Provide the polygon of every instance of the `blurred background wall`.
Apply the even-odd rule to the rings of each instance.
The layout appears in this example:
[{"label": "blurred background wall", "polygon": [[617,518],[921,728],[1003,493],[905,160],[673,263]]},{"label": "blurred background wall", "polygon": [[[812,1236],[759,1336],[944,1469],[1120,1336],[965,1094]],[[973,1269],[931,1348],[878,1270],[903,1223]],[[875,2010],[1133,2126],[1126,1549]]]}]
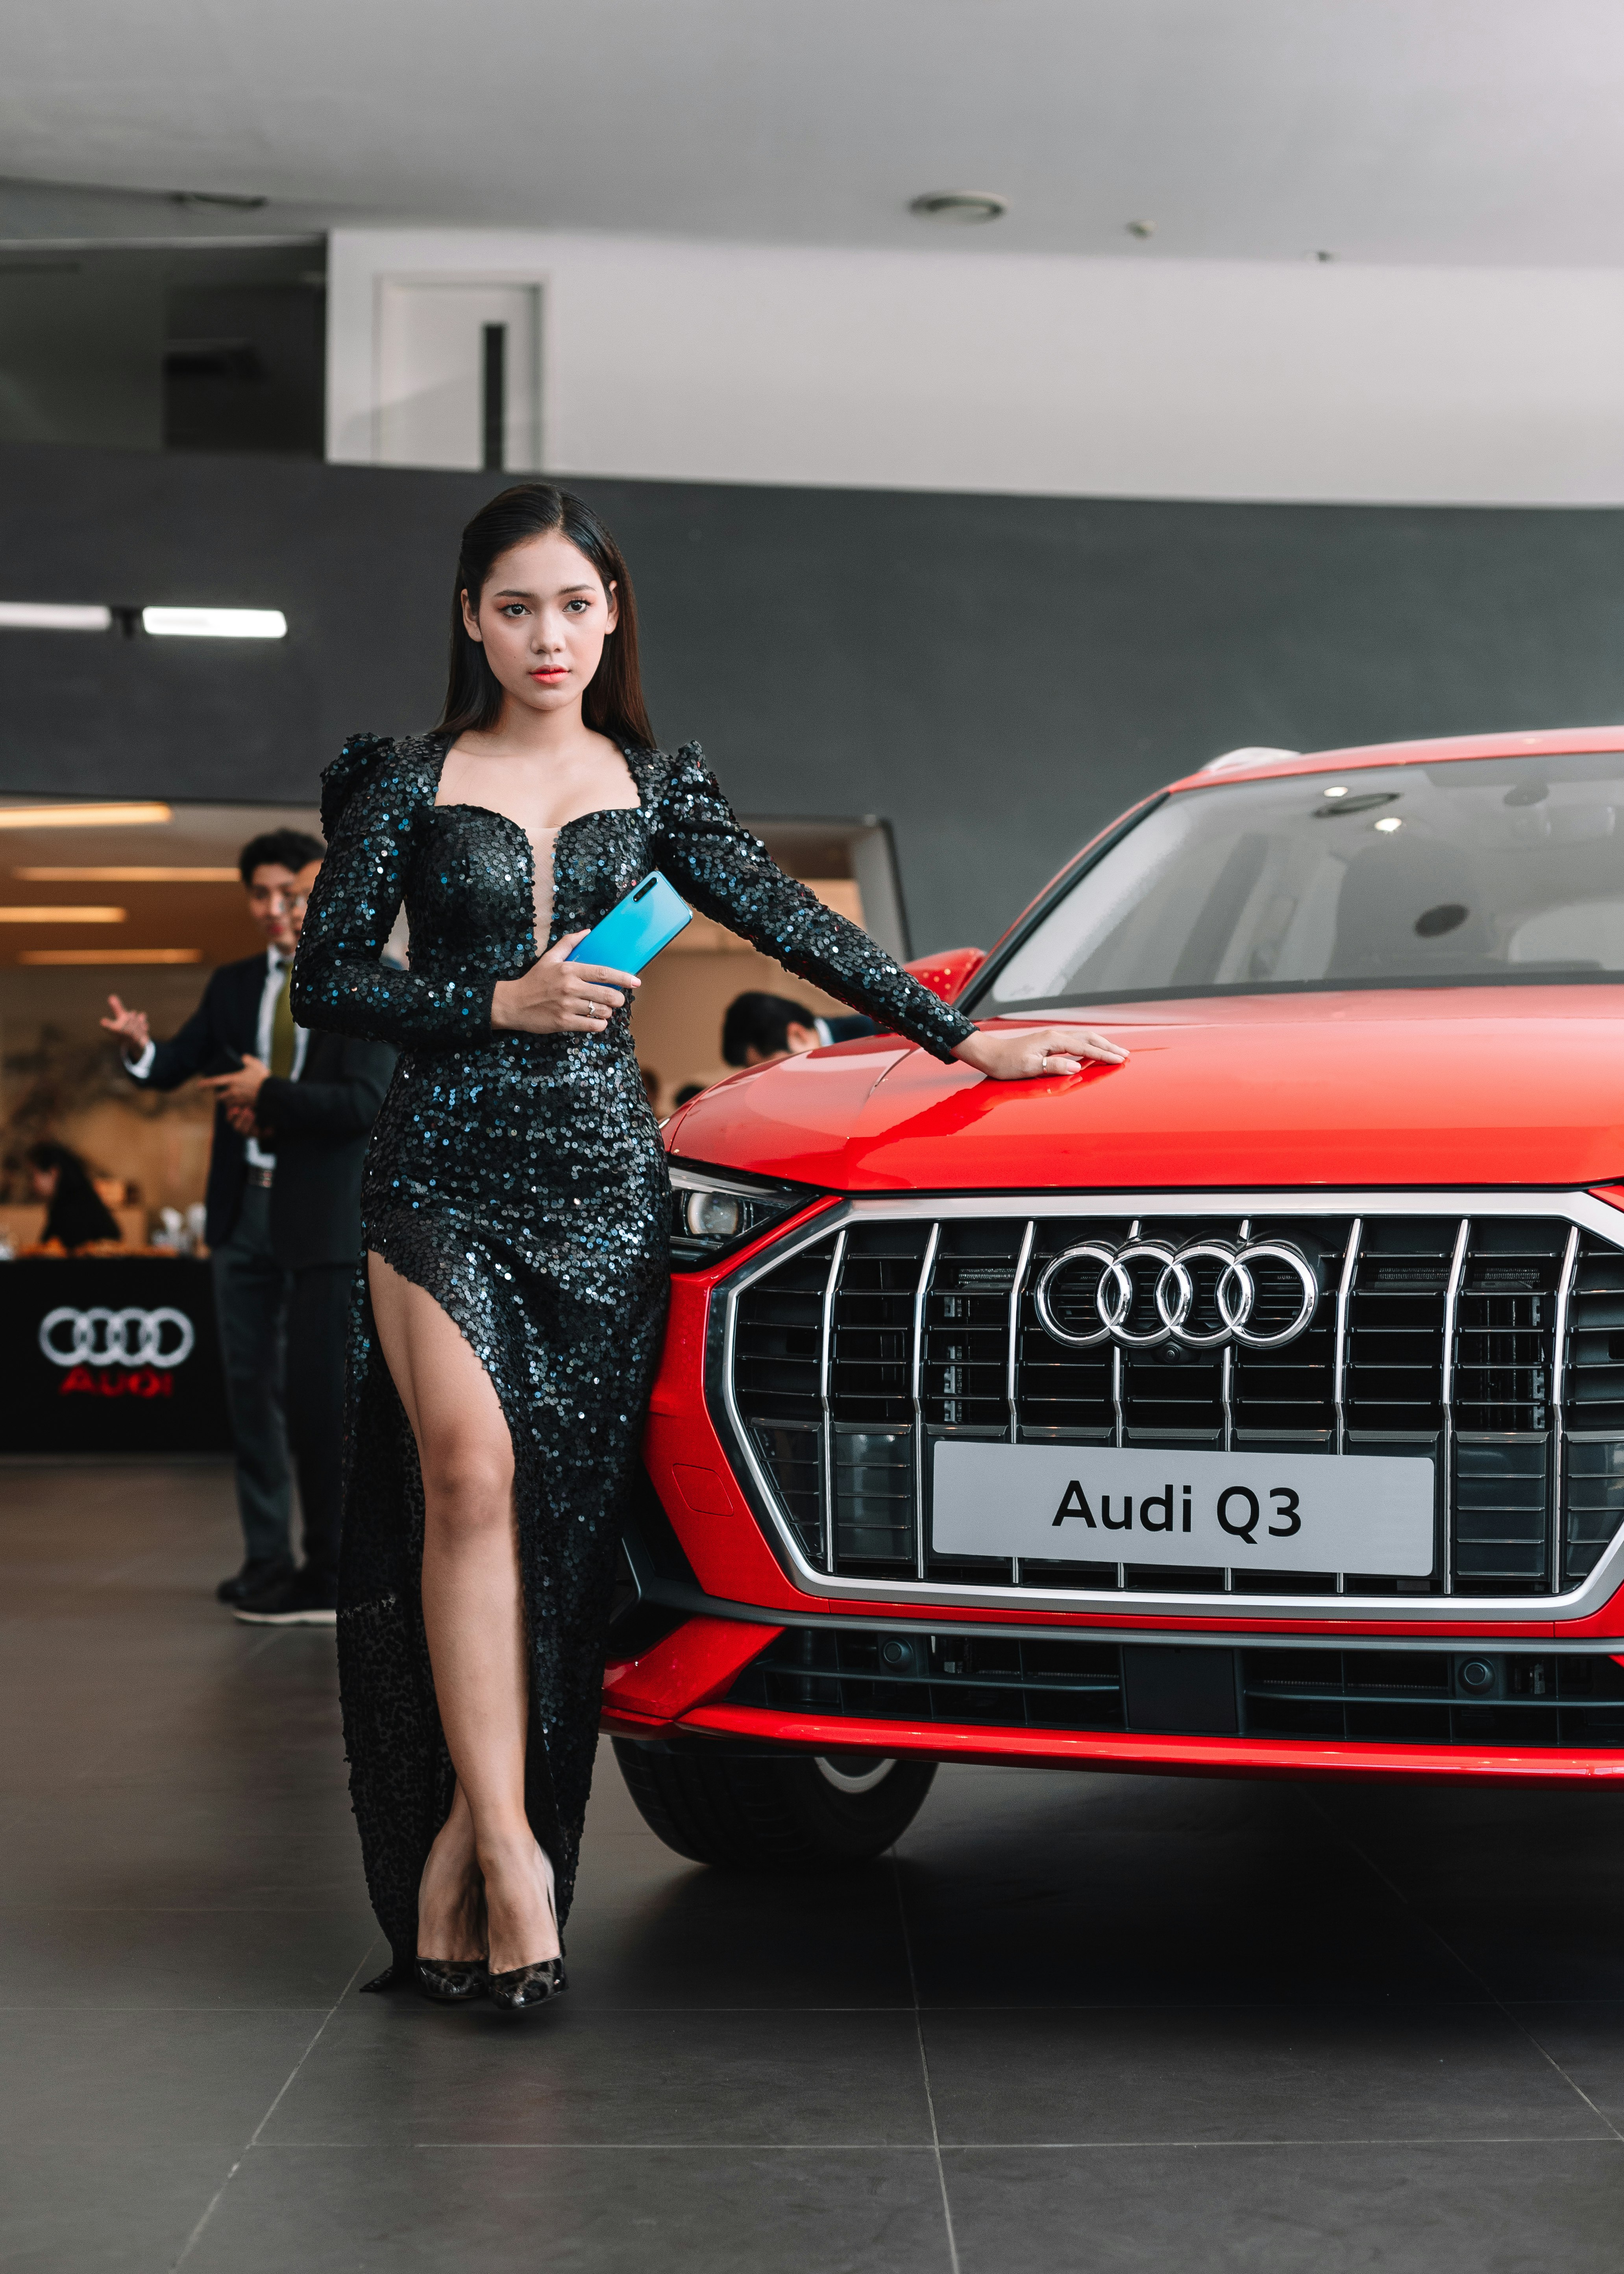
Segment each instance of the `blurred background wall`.
[{"label": "blurred background wall", "polygon": [[[1624,515],[1607,509],[1324,506],[1069,499],[571,477],[617,529],[637,576],[654,723],[667,740],[700,739],[740,809],[757,817],[880,817],[891,824],[914,949],[989,941],[1085,836],[1142,792],[1234,745],[1325,746],[1417,734],[1605,722],[1624,715]],[[410,731],[437,715],[457,530],[500,475],[326,464],[314,458],[0,445],[0,598],[283,608],[287,638],[252,642],[0,630],[0,790],[309,802],[320,769],[350,730]]]}]

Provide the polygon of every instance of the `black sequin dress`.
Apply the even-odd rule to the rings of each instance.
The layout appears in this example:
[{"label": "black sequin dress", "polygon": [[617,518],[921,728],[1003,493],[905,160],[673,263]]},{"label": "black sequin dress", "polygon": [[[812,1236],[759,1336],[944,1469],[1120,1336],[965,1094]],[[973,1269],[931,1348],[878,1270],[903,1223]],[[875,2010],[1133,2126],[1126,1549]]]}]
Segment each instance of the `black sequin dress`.
[{"label": "black sequin dress", "polygon": [[[523,974],[537,958],[532,846],[518,824],[485,808],[434,802],[450,737],[353,738],[324,777],[323,825],[329,846],[304,924],[291,998],[301,1024],[388,1041],[402,1053],[371,1142],[362,1196],[367,1246],[440,1303],[477,1352],[494,1384],[511,1431],[532,1700],[525,1804],[538,1840],[554,1862],[560,1918],[568,1909],[590,1779],[620,1501],[637,1452],[666,1308],[669,1203],[663,1149],[642,1085],[625,1009],[601,1035],[493,1034],[488,1020],[494,983]],[[398,1965],[415,1954],[417,1887],[425,1855],[449,1808],[455,1781],[437,1713],[419,1600],[424,1502],[414,1441],[378,1346],[362,1280],[352,1338],[338,1637],[344,1732],[370,1894]],[[625,750],[639,805],[582,816],[556,833],[551,938],[592,925],[650,869],[660,868],[697,911],[723,923],[821,988],[947,1058],[973,1028],[777,866],[733,816],[695,745],[673,754]],[[410,970],[379,960],[402,901],[410,924]]]}]

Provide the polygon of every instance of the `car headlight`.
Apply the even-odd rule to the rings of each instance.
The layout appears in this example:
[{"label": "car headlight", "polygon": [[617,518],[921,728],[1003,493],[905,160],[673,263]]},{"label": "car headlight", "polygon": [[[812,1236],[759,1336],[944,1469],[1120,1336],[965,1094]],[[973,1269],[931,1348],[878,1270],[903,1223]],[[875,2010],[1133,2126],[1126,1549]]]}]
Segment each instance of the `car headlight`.
[{"label": "car headlight", "polygon": [[694,1269],[709,1264],[819,1197],[813,1188],[766,1179],[753,1179],[733,1172],[701,1169],[673,1156],[667,1163],[672,1193],[671,1245],[673,1269]]}]

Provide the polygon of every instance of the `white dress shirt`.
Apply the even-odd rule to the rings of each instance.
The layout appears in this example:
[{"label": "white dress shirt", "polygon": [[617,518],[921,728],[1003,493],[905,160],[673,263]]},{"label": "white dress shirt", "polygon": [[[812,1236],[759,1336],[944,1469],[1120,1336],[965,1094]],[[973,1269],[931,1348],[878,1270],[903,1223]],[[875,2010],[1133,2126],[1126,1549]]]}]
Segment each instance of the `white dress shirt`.
[{"label": "white dress shirt", "polygon": [[[257,1024],[255,1054],[265,1065],[270,1062],[274,1005],[281,990],[282,970],[293,960],[272,946],[267,953],[267,975],[262,989]],[[139,1058],[125,1062],[132,1078],[143,1081],[149,1075],[157,1047],[150,1039]],[[275,1156],[251,1136],[246,1141],[246,1157],[251,1167],[274,1169]],[[296,1025],[294,1058],[289,1077],[297,1081],[302,1073],[308,1043],[308,1030]]]}]

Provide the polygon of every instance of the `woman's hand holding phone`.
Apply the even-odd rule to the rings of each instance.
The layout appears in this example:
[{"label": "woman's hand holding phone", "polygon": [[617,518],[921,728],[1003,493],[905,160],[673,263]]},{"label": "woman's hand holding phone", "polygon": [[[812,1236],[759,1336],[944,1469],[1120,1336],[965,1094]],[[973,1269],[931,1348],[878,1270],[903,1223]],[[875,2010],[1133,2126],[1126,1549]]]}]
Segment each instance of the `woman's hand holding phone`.
[{"label": "woman's hand holding phone", "polygon": [[565,1032],[602,1033],[611,1016],[642,983],[635,976],[603,967],[566,960],[571,951],[587,935],[583,930],[564,935],[519,979],[496,983],[490,1019],[494,1030],[541,1034]]}]

